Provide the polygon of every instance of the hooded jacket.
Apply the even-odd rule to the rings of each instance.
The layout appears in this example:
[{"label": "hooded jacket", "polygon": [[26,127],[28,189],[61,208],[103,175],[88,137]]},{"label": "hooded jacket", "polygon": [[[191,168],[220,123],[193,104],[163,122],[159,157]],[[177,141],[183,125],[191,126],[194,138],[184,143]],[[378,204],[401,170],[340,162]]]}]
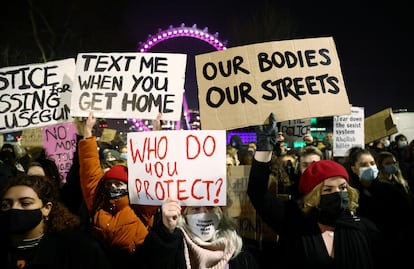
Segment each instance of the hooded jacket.
[{"label": "hooded jacket", "polygon": [[156,207],[147,206],[139,206],[135,205],[134,208],[129,204],[129,199],[128,195],[115,199],[108,200],[103,198],[102,190],[99,187],[104,174],[101,167],[97,146],[96,137],[92,136],[79,141],[80,182],[82,193],[87,207],[92,217],[92,225],[91,232],[94,237],[101,242],[104,247],[108,250],[118,252],[127,252],[131,254],[142,244],[148,233],[147,226],[152,227]]}]

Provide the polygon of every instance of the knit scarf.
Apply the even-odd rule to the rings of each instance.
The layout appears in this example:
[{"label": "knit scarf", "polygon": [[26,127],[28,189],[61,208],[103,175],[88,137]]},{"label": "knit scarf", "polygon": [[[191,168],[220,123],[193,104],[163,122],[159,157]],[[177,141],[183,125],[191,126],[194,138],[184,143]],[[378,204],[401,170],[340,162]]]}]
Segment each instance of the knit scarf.
[{"label": "knit scarf", "polygon": [[211,242],[205,242],[197,238],[192,236],[190,231],[185,227],[180,227],[183,233],[184,237],[184,252],[187,268],[188,269],[223,269],[228,268],[228,263],[232,256],[235,250],[235,247],[229,243],[227,239],[223,237],[217,239]]}]

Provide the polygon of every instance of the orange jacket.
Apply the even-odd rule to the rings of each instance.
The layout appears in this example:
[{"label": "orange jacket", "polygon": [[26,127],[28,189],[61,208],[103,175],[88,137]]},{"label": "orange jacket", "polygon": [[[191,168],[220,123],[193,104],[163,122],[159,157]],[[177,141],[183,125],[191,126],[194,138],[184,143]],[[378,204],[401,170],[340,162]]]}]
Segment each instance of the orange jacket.
[{"label": "orange jacket", "polygon": [[99,184],[103,176],[103,172],[101,166],[97,146],[96,137],[94,136],[79,141],[80,182],[83,196],[87,207],[93,218],[92,235],[96,238],[106,247],[119,249],[128,251],[129,253],[133,253],[137,247],[142,244],[148,232],[146,225],[152,226],[155,212],[155,207],[149,206],[149,207],[133,205],[142,209],[136,211],[144,211],[147,213],[140,216],[148,223],[144,224],[134,211],[129,202],[128,196],[124,196],[118,199],[114,199],[107,201],[98,198],[103,196],[102,190],[98,189]]}]

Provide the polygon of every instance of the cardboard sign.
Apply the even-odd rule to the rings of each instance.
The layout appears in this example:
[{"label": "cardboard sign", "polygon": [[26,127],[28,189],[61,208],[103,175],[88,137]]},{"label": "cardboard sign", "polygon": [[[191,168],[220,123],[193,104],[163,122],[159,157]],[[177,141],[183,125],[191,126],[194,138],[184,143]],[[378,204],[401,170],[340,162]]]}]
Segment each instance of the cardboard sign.
[{"label": "cardboard sign", "polygon": [[408,141],[412,141],[414,138],[414,112],[410,112],[406,110],[404,111],[395,111],[394,109],[393,113],[393,117],[395,120],[396,127],[399,131],[390,136],[390,140],[395,140],[395,136],[399,134],[404,134],[407,138]]},{"label": "cardboard sign", "polygon": [[285,41],[269,42],[232,48],[226,50],[196,55],[196,71],[199,90],[199,98],[201,125],[203,129],[232,129],[263,124],[271,112],[274,112],[277,122],[282,121],[327,116],[350,114],[350,106],[340,67],[340,63],[333,39],[329,37]]},{"label": "cardboard sign", "polygon": [[76,128],[73,122],[66,122],[68,123],[58,124],[53,126],[49,126],[42,128],[43,144],[48,158],[54,160],[59,170],[61,176],[61,180],[65,182],[67,173],[68,173],[72,165],[74,152],[76,151],[77,142],[76,133]]},{"label": "cardboard sign", "polygon": [[391,108],[387,108],[370,116],[365,119],[365,144],[367,144],[381,138],[397,133],[398,131],[396,123],[396,120]]},{"label": "cardboard sign", "polygon": [[116,136],[117,131],[118,130],[114,129],[105,128],[104,130],[103,128],[102,134],[99,140],[101,142],[105,142],[109,144],[111,144],[112,140],[114,140]]},{"label": "cardboard sign", "polygon": [[294,142],[299,141],[303,141],[303,137],[308,133],[310,133],[311,127],[311,120],[310,118],[308,119],[301,119],[284,121],[280,123],[280,127],[279,131],[282,132],[285,139],[285,142],[287,142],[290,148],[294,148]]},{"label": "cardboard sign", "polygon": [[169,197],[175,197],[179,199],[182,205],[188,206],[193,205],[226,205],[226,134],[224,130],[208,131],[197,131],[181,130],[179,131],[159,131],[127,133],[128,157],[128,181],[130,202],[134,204],[160,205]]},{"label": "cardboard sign", "polygon": [[240,166],[228,166],[229,174],[227,180],[227,202],[226,211],[229,216],[235,219],[239,232],[243,237],[260,241],[262,240],[267,241],[277,240],[277,235],[257,214],[247,194],[248,181],[251,165],[242,165]]},{"label": "cardboard sign", "polygon": [[65,60],[55,61],[39,64],[35,64],[4,68],[0,69],[0,133],[8,133],[27,129],[38,128],[68,121],[70,117],[70,105],[72,90],[72,81],[75,71],[75,60],[71,58]]},{"label": "cardboard sign", "polygon": [[150,53],[83,53],[77,55],[76,74],[72,97],[71,116],[88,116],[89,112],[93,110],[96,117],[111,118],[128,118],[153,119],[162,111],[164,120],[180,120],[184,90],[186,63],[186,54]]},{"label": "cardboard sign", "polygon": [[22,133],[20,141],[21,146],[25,148],[36,147],[43,147],[43,143],[42,132],[41,128],[36,128],[32,129],[27,129],[22,131]]}]

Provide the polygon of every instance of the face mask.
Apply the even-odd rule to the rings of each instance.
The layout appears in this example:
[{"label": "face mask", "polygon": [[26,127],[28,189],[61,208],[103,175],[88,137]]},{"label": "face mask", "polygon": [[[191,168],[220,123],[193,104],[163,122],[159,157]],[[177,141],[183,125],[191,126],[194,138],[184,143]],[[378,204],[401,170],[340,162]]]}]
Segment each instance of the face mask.
[{"label": "face mask", "polygon": [[384,166],[384,172],[388,174],[396,174],[398,170],[398,168],[396,164],[392,164]]},{"label": "face mask", "polygon": [[121,153],[120,155],[120,159],[125,160],[127,160],[127,155],[128,157],[127,153]]},{"label": "face mask", "polygon": [[408,144],[408,142],[406,141],[399,141],[398,143],[398,147],[401,148],[405,148]]},{"label": "face mask", "polygon": [[343,191],[322,195],[320,197],[320,202],[318,207],[319,211],[319,221],[324,224],[333,225],[335,220],[344,212],[347,210],[349,203],[349,196],[348,192]]},{"label": "face mask", "polygon": [[112,188],[110,189],[105,189],[105,196],[110,199],[120,198],[121,197],[129,193],[127,189],[116,189]]},{"label": "face mask", "polygon": [[255,150],[254,149],[250,149],[249,148],[248,153],[250,156],[254,156]]},{"label": "face mask", "polygon": [[385,140],[384,143],[384,147],[389,147],[390,145],[390,141],[389,140]]},{"label": "face mask", "polygon": [[187,215],[186,218],[187,222],[192,233],[193,233],[203,241],[207,241],[211,239],[213,236],[215,232],[218,227],[219,221],[217,214],[213,213],[199,213],[197,214]]},{"label": "face mask", "polygon": [[371,181],[377,178],[378,172],[377,166],[375,165],[368,167],[361,167],[359,170],[359,177],[364,180],[369,181]]},{"label": "face mask", "polygon": [[0,212],[0,228],[12,234],[23,234],[30,231],[34,228],[42,221],[43,217],[41,210],[40,209],[28,210],[12,209],[5,211]]}]

